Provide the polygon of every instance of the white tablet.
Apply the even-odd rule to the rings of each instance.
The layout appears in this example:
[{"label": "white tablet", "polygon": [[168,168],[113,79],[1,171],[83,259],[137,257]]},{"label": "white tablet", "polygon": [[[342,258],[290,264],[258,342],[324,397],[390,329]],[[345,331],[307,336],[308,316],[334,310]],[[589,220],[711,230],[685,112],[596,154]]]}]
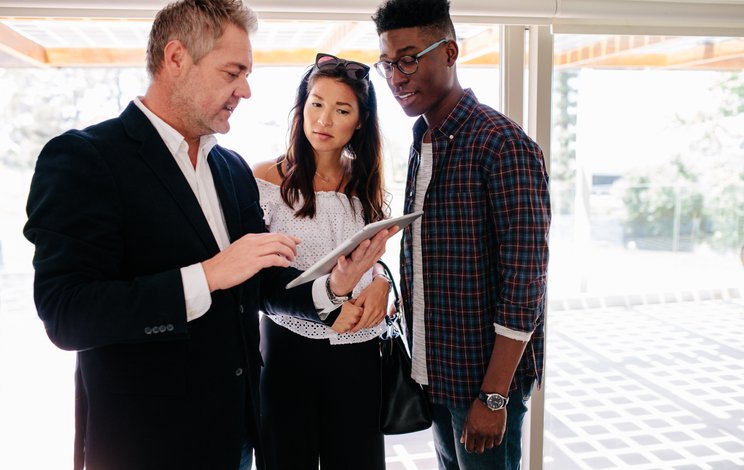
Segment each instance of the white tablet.
[{"label": "white tablet", "polygon": [[363,241],[371,238],[381,230],[397,226],[401,230],[423,215],[423,210],[398,217],[379,221],[368,224],[318,261],[296,278],[286,285],[287,289],[312,281],[330,272],[336,263],[336,260],[341,256],[349,255]]}]

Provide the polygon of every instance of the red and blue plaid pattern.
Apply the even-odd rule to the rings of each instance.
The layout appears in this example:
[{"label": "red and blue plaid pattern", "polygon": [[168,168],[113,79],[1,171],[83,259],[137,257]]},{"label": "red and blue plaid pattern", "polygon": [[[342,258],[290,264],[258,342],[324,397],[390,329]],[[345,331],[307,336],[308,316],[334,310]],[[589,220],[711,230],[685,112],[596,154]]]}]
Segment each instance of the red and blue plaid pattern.
[{"label": "red and blue plaid pattern", "polygon": [[[515,374],[542,380],[544,347],[544,300],[548,259],[548,233],[551,215],[547,173],[541,149],[519,126],[502,114],[478,102],[469,88],[460,101],[440,127],[431,131],[433,154],[433,174],[425,199],[421,230],[425,308],[427,369],[430,395],[433,402],[450,406],[469,406],[478,394],[492,351],[495,339],[494,322],[511,330],[533,333]],[[411,325],[413,276],[412,234],[410,225],[403,233],[401,255],[401,288],[407,321]],[[414,138],[410,153],[404,212],[409,213],[413,208],[422,137],[428,126],[421,117],[414,125]]]}]

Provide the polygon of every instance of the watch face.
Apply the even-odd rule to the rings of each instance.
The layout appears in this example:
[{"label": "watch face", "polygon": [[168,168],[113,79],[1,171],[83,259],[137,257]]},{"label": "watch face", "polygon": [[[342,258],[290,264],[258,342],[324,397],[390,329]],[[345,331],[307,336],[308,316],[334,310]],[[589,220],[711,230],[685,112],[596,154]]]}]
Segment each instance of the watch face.
[{"label": "watch face", "polygon": [[504,400],[501,396],[494,394],[488,396],[487,401],[487,405],[490,409],[494,410],[503,408],[504,404]]}]

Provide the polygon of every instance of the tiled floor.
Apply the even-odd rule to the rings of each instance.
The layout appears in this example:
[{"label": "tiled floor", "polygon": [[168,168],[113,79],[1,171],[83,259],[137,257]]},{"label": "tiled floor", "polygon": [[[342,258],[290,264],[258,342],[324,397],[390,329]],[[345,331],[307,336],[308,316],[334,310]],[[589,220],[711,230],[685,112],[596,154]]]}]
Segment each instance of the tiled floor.
[{"label": "tiled floor", "polygon": [[744,300],[734,299],[633,306],[629,308],[604,308],[554,312],[549,321],[550,338],[546,403],[546,434],[545,443],[546,469],[569,469],[739,469],[744,468],[744,335]]},{"label": "tiled floor", "polygon": [[[635,469],[639,470],[744,469],[744,302],[734,299],[613,307],[585,308],[551,312],[548,329],[550,338],[546,395],[545,469],[566,470]],[[426,431],[412,436],[387,438],[389,469],[436,469],[430,433]]]},{"label": "tiled floor", "polygon": [[406,435],[394,436],[386,436],[386,466],[387,470],[410,470],[437,469],[437,464],[434,451],[434,447],[432,439],[431,430],[427,430]]},{"label": "tiled floor", "polygon": [[[635,470],[744,469],[744,300],[737,298],[614,307],[579,308],[551,311],[548,326],[550,336],[546,393],[545,470],[604,469],[631,469]],[[0,468],[12,470],[69,469],[72,432],[72,372],[75,354],[56,350],[45,336],[41,323],[36,319],[31,302],[31,274],[0,275]],[[386,439],[388,470],[413,470],[436,469],[436,464],[430,430]]]}]

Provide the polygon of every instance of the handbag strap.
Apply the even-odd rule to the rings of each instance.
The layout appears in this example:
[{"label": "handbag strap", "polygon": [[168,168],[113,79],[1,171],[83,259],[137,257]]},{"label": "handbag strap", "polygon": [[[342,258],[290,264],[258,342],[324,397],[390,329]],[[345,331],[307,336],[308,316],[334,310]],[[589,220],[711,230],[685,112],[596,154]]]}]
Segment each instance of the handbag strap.
[{"label": "handbag strap", "polygon": [[376,262],[383,267],[385,274],[391,282],[392,288],[394,295],[394,302],[395,312],[397,316],[400,312],[400,300],[397,285],[394,279],[391,271],[389,267],[381,259]]},{"label": "handbag strap", "polygon": [[389,332],[388,334],[392,333],[393,335],[400,336],[408,357],[412,357],[412,354],[405,333],[404,335],[403,323],[405,320],[400,310],[400,299],[398,289],[390,268],[382,260],[378,260],[378,264],[382,266],[387,277],[390,279],[394,296],[394,302],[395,312],[392,317],[386,315],[385,319],[387,323]]}]

